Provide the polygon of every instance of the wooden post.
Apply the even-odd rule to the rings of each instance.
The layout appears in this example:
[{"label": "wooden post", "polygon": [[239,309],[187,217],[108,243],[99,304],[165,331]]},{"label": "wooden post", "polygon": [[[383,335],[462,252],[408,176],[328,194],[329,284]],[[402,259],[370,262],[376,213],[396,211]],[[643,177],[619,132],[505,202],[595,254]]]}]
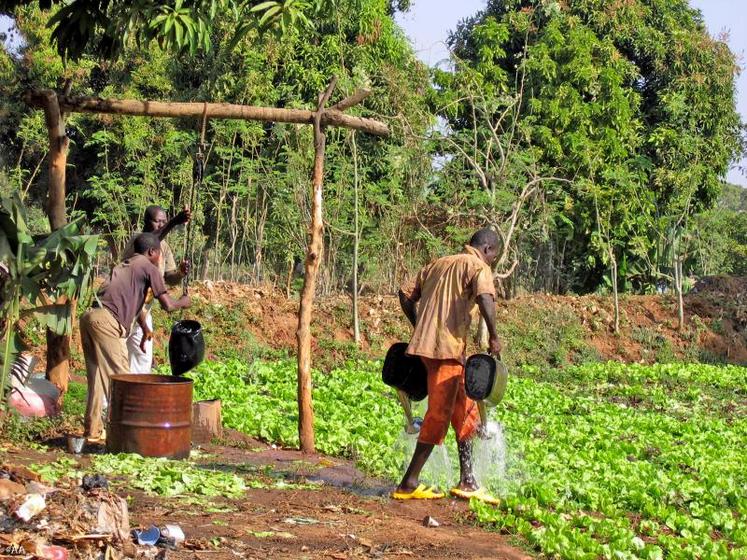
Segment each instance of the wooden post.
[{"label": "wooden post", "polygon": [[[52,232],[66,226],[65,187],[67,155],[69,146],[69,140],[66,135],[65,128],[65,115],[61,113],[56,93],[50,90],[46,90],[41,93],[39,100],[45,114],[45,119],[48,132],[49,150],[49,174],[48,196],[46,210]],[[49,329],[46,329],[47,353],[46,378],[61,390],[61,399],[68,387],[70,351],[70,334],[58,335]],[[73,313],[75,309],[75,302],[67,302],[57,301],[69,305]]]},{"label": "wooden post", "polygon": [[298,428],[301,452],[313,453],[315,449],[313,418],[311,368],[311,344],[310,323],[317,277],[323,250],[323,242],[322,193],[326,139],[325,128],[322,124],[324,108],[336,84],[336,78],[333,78],[326,90],[319,95],[317,109],[314,118],[314,135],[315,155],[312,179],[312,198],[310,238],[304,265],[305,273],[300,303],[297,335],[298,351],[298,385],[297,390],[298,398],[299,420]]}]

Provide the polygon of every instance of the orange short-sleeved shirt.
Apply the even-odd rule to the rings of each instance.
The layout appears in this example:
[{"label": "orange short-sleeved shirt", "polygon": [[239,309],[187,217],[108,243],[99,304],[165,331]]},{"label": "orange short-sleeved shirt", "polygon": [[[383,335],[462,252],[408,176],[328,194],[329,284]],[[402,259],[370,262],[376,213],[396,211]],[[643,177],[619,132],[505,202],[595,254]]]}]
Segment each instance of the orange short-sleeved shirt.
[{"label": "orange short-sleeved shirt", "polygon": [[495,288],[491,269],[481,257],[478,250],[466,245],[464,253],[440,258],[425,266],[418,274],[414,281],[402,286],[401,290],[408,299],[419,303],[416,326],[407,350],[408,354],[437,359],[453,359],[464,361],[471,322],[477,296],[487,293],[495,298]]}]

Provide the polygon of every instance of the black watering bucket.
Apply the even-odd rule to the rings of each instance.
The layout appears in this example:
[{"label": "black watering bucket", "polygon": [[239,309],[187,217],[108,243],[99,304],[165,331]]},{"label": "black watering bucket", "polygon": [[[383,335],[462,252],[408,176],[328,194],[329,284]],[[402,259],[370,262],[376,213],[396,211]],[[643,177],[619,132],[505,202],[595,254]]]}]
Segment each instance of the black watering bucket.
[{"label": "black watering bucket", "polygon": [[427,372],[425,366],[419,357],[405,355],[408,343],[396,343],[391,346],[386,355],[382,372],[382,379],[385,384],[403,391],[414,401],[423,400],[427,395]]},{"label": "black watering bucket", "polygon": [[168,350],[172,373],[172,375],[182,375],[196,366],[201,363],[204,358],[205,345],[200,323],[193,320],[182,320],[174,324],[171,331]]},{"label": "black watering bucket", "polygon": [[496,406],[502,399],[505,393],[508,379],[508,371],[505,365],[500,361],[500,356],[497,361],[493,356],[485,354],[475,354],[468,358],[465,365],[465,391],[468,397],[489,407]]},{"label": "black watering bucket", "polygon": [[496,370],[496,362],[491,356],[484,354],[476,354],[469,357],[465,365],[465,391],[468,397],[474,400],[480,401],[486,399],[491,392],[494,382]]}]

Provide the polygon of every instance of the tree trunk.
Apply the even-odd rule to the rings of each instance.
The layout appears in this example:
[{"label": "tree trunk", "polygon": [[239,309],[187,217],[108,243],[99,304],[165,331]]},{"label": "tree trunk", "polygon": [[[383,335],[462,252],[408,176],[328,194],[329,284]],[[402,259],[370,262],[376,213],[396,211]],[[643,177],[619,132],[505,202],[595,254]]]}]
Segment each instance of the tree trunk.
[{"label": "tree trunk", "polygon": [[255,211],[255,231],[254,274],[256,284],[261,284],[263,274],[264,235],[267,218],[268,208],[266,192],[263,184],[257,184],[257,201]]},{"label": "tree trunk", "polygon": [[298,351],[298,360],[297,393],[299,413],[299,423],[298,428],[301,451],[312,454],[315,450],[313,419],[311,365],[311,342],[310,323],[317,278],[323,251],[323,235],[322,194],[326,138],[325,131],[321,123],[325,105],[337,81],[333,79],[325,91],[320,94],[314,121],[315,156],[312,179],[312,199],[310,233],[310,239],[304,264],[305,268],[304,280],[300,303],[297,335]]},{"label": "tree trunk", "polygon": [[678,322],[678,328],[680,331],[684,330],[685,323],[684,318],[683,284],[682,273],[682,262],[675,250],[674,263],[674,278],[675,290],[677,298]]},{"label": "tree trunk", "polygon": [[237,248],[238,232],[237,211],[237,207],[239,195],[235,193],[232,197],[232,202],[230,218],[230,226],[229,228],[231,240],[231,245],[226,259],[228,259],[228,255],[230,255],[229,271],[229,277],[232,282],[236,282],[236,270]]},{"label": "tree trunk", "polygon": [[358,269],[359,245],[359,179],[357,153],[357,146],[355,136],[355,132],[352,132],[352,139],[354,174],[354,236],[353,259],[353,316],[354,338],[356,345],[360,346],[359,302]]},{"label": "tree trunk", "polygon": [[618,270],[615,255],[610,247],[609,252],[611,272],[611,277],[613,292],[614,318],[614,331],[617,335],[619,331],[619,321],[620,315],[618,285],[617,276]]},{"label": "tree trunk", "polygon": [[[44,110],[49,142],[49,178],[47,206],[47,214],[52,232],[66,226],[65,189],[66,166],[69,141],[65,132],[65,117],[61,113],[56,93],[48,89],[43,96],[42,106]],[[46,335],[47,351],[46,378],[60,389],[62,396],[67,391],[69,377],[70,335],[58,335],[47,328]],[[75,311],[75,302],[69,302],[71,313]]]},{"label": "tree trunk", "polygon": [[286,298],[290,300],[291,292],[292,278],[295,264],[293,256],[288,261],[288,271],[286,281],[286,289],[285,287],[286,294]]}]

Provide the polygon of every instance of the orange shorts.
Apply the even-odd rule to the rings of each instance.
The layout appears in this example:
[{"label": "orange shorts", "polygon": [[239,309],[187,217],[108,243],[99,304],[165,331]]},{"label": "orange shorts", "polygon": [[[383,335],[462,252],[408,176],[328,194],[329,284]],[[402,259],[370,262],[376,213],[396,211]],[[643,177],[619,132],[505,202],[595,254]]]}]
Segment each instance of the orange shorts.
[{"label": "orange shorts", "polygon": [[461,442],[473,436],[479,425],[479,413],[475,402],[468,398],[466,394],[463,374],[464,368],[463,364],[456,360],[440,360],[420,357],[427,369],[428,400],[428,408],[418,438],[419,442],[428,444],[439,445],[443,443],[450,423],[454,429],[457,441]]}]

